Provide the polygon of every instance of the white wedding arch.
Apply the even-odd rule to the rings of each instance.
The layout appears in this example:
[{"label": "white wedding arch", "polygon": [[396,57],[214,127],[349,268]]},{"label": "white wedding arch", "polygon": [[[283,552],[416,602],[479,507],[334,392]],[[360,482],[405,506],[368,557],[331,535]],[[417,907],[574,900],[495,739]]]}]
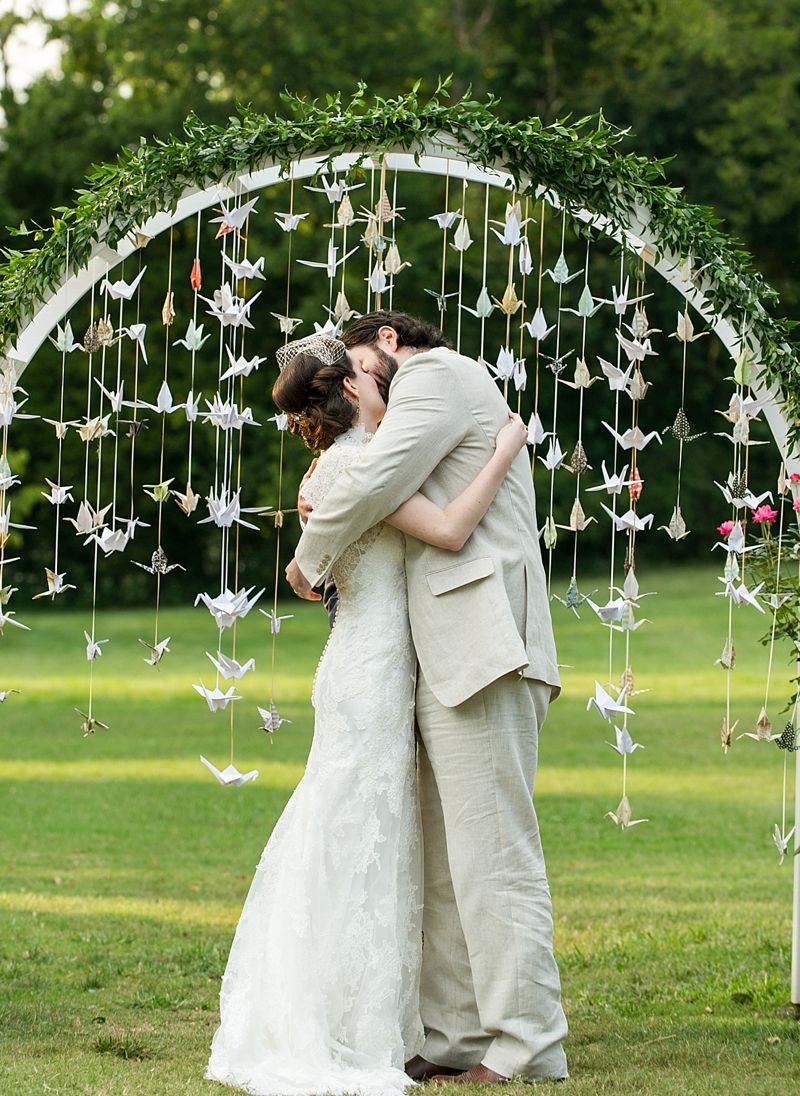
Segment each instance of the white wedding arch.
[{"label": "white wedding arch", "polygon": [[[729,410],[733,459],[727,486],[734,533],[747,509],[749,424],[762,410],[781,456],[783,492],[791,499],[791,475],[800,473],[793,354],[780,324],[772,320],[736,250],[725,250],[714,231],[700,231],[703,217],[655,180],[654,167],[616,153],[619,135],[598,122],[596,131],[534,126],[515,131],[475,104],[419,106],[414,95],[364,111],[361,102],[345,109],[339,100],[282,124],[253,116],[212,133],[192,123],[182,153],[176,144],[134,152],[95,185],[96,199],[57,219],[42,248],[13,257],[0,278],[0,322],[4,340],[0,394],[0,581],[16,560],[7,553],[15,477],[9,458],[14,419],[35,411],[36,381],[26,370],[53,331],[61,360],[60,409],[55,428],[59,471],[64,444],[85,445],[84,495],[76,522],[96,560],[126,550],[138,527],[133,494],[127,519],[118,505],[116,470],[128,423],[132,471],[142,408],[162,419],[161,465],[149,492],[159,511],[157,545],[150,564],[159,586],[169,564],[161,538],[161,508],[174,500],[192,521],[201,498],[192,487],[192,437],[204,425],[214,430],[216,458],[206,517],[220,532],[220,591],[200,594],[219,629],[219,645],[260,596],[236,588],[232,530],[256,525],[242,515],[274,517],[277,564],[284,510],[280,480],[276,506],[241,506],[237,459],[253,421],[243,400],[252,366],[251,308],[266,282],[247,252],[246,218],[258,214],[251,196],[288,195],[290,211],[273,213],[287,250],[286,277],[270,296],[283,342],[293,336],[292,274],[296,261],[319,269],[319,327],[338,325],[357,309],[402,305],[402,268],[397,194],[414,175],[441,180],[444,212],[431,211],[442,234],[440,282],[430,293],[432,313],[455,324],[454,342],[469,332],[486,358],[489,337],[502,342],[497,362],[486,362],[519,406],[536,366],[531,438],[535,453],[551,438],[543,463],[550,499],[543,525],[545,549],[551,560],[560,527],[576,545],[587,523],[583,505],[588,462],[583,442],[584,396],[595,379],[607,380],[614,405],[610,477],[604,472],[611,520],[609,602],[597,608],[599,620],[632,635],[638,603],[634,543],[653,521],[637,510],[642,488],[637,462],[648,441],[639,421],[649,357],[655,353],[645,307],[647,267],[678,293],[684,302],[675,335],[682,349],[683,381],[696,321],[708,326],[733,361],[735,385]],[[158,393],[139,369],[148,337],[138,307],[141,279],[113,281],[127,259],[143,270],[143,253],[159,236],[170,240],[169,276],[161,319],[168,332]],[[588,368],[587,332],[603,301],[589,289],[590,247],[604,238],[620,245],[619,284],[604,305],[615,326],[599,376]],[[172,231],[193,221],[197,228],[191,316],[184,340],[169,337],[174,321]],[[172,490],[164,472],[163,421],[183,409],[188,428],[188,470],[185,491]],[[293,235],[305,216],[300,199],[310,184],[325,192],[331,223],[315,218],[316,238],[328,246],[312,260],[293,257]],[[202,294],[201,227],[211,209],[220,214],[220,288],[213,298]],[[559,446],[558,395],[565,380],[578,397],[577,439],[571,456]],[[54,560],[43,596],[56,598],[66,591],[58,530],[66,503],[57,473],[51,494],[56,520]],[[170,387],[170,348],[181,342],[191,358],[192,387],[185,403],[175,403]],[[794,855],[792,1001],[800,1008],[800,856]],[[64,410],[73,354],[79,354],[88,382],[84,421]],[[585,266],[570,272],[563,251],[568,221],[586,229]],[[556,472],[569,469],[570,519],[565,527],[554,522]],[[103,448],[114,447],[112,518],[104,521],[101,495]],[[195,377],[211,363],[217,392],[204,413],[193,400]],[[738,574],[738,552],[731,549],[726,570],[730,603],[754,597]],[[634,823],[627,795],[628,757],[623,743],[623,795],[611,818],[623,829]],[[87,649],[90,683],[84,735],[103,725],[93,711],[94,625]],[[89,298],[92,322],[80,345],[66,320]],[[545,255],[544,211],[561,232],[561,253]],[[280,624],[277,574],[269,613],[273,664]],[[787,830],[785,801],[777,851],[800,850],[800,833]],[[678,471],[678,498],[666,531],[675,540],[685,536]],[[465,265],[481,266],[477,302],[464,296]],[[274,694],[259,712],[269,734],[282,724]],[[231,703],[217,673],[215,689],[201,692],[212,711]],[[231,738],[229,766],[221,771],[207,763],[221,783],[241,783]],[[219,338],[204,359],[201,323],[219,321]],[[497,270],[498,254],[508,258],[506,283],[487,286],[487,269]],[[628,641],[622,663],[620,703],[633,670]],[[575,569],[563,603],[576,607],[582,603]],[[552,384],[547,423],[539,418],[539,390]],[[686,416],[671,428],[681,450],[690,439]],[[0,604],[0,626],[25,624],[7,604]],[[796,751],[794,816],[800,823],[800,754]],[[624,572],[614,549],[618,529],[627,541]],[[369,194],[359,215],[351,203],[350,186]],[[580,176],[604,156],[606,164],[586,186]],[[151,652],[154,666],[165,654],[157,627]],[[135,377],[135,398],[125,404],[122,388]],[[214,148],[210,163],[224,171],[203,169],[203,150]],[[730,729],[730,673],[723,660],[729,686],[724,728]],[[623,277],[633,268],[634,290],[623,289]],[[241,145],[235,155],[226,150],[232,135]],[[609,679],[615,655],[610,631]],[[732,652],[732,615],[725,648]],[[524,155],[513,157],[515,134]],[[271,152],[258,135],[269,132]],[[33,390],[29,407],[20,391]]]}]

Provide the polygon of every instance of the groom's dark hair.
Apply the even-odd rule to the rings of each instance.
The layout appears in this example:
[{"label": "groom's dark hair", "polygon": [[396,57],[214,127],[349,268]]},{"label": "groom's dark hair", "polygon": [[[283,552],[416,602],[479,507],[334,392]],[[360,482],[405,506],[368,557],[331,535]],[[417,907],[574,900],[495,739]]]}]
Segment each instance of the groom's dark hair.
[{"label": "groom's dark hair", "polygon": [[378,342],[378,333],[381,327],[390,326],[396,331],[399,345],[422,350],[449,346],[440,329],[424,320],[396,310],[378,310],[366,314],[354,320],[342,334],[341,339],[349,347],[358,345],[373,346]]}]

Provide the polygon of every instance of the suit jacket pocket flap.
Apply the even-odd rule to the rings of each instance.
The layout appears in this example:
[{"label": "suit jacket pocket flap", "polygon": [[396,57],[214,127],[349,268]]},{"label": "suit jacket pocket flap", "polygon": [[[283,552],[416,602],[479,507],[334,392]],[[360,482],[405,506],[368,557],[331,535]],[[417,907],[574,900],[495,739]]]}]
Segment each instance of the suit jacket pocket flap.
[{"label": "suit jacket pocket flap", "polygon": [[427,574],[427,581],[432,593],[437,596],[485,577],[493,573],[495,569],[494,562],[491,557],[482,557],[464,561],[443,569]]}]

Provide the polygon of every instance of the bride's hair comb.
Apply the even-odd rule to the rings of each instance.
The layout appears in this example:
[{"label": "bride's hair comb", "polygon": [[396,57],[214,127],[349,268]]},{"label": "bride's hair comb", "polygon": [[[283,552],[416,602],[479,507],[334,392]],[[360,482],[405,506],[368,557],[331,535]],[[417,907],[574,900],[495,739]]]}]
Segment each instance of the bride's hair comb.
[{"label": "bride's hair comb", "polygon": [[332,365],[342,360],[346,354],[345,344],[337,338],[325,335],[315,334],[300,339],[288,342],[277,350],[276,358],[279,369],[281,373],[295,357],[301,354],[308,354],[314,356],[326,365]]}]

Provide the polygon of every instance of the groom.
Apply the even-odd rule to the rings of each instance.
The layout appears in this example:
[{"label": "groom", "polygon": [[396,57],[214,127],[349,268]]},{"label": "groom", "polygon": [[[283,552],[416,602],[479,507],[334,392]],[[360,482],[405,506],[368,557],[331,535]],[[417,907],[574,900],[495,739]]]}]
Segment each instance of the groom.
[{"label": "groom", "polygon": [[[566,1078],[567,1066],[561,1042],[567,1031],[553,949],[551,903],[532,795],[536,770],[538,735],[550,701],[561,689],[538,540],[532,479],[525,458],[518,457],[484,518],[460,553],[452,553],[406,538],[406,565],[411,629],[418,658],[419,783],[425,864],[421,1013],[427,1036],[422,1055],[407,1063],[407,1073],[417,1081],[437,1077],[456,1083],[500,1084],[514,1076],[530,1080]],[[298,596],[310,598],[343,550],[418,490],[444,508],[477,474],[493,452],[496,433],[507,420],[508,407],[483,366],[442,346],[440,331],[401,312],[380,310],[356,320],[342,336],[351,355],[380,382],[391,378],[386,416],[361,460],[343,475],[309,519],[286,576]]]}]

